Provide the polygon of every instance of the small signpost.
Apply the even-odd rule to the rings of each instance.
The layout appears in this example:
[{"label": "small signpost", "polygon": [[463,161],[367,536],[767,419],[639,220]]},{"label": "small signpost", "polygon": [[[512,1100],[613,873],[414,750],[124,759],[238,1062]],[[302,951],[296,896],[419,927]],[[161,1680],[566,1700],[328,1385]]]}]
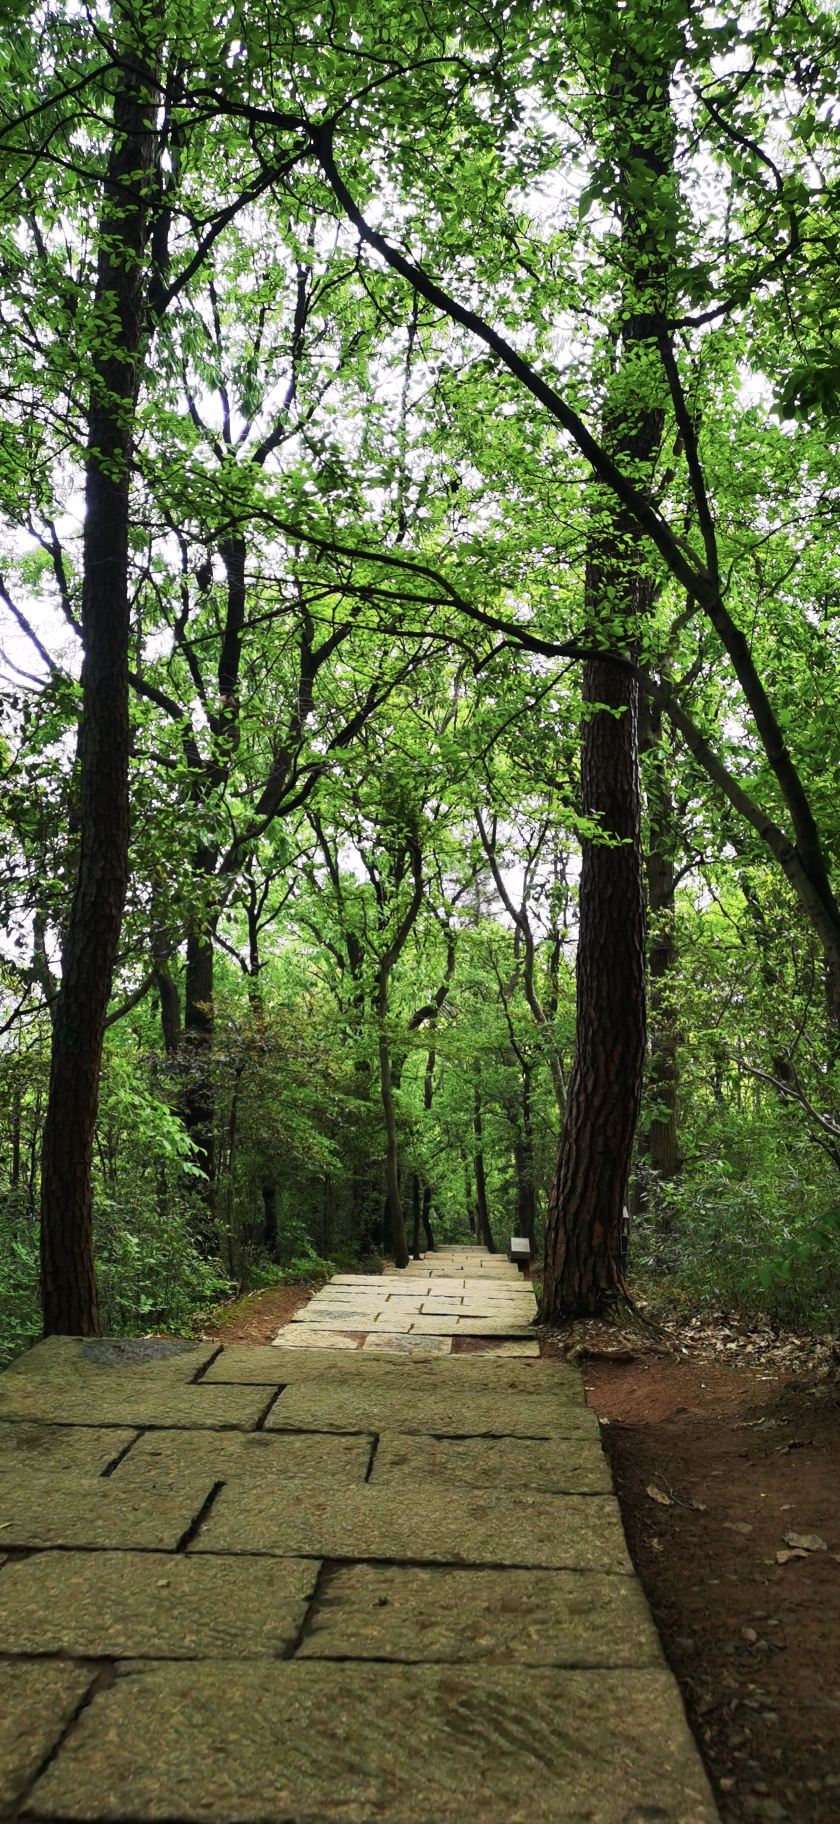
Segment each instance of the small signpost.
[{"label": "small signpost", "polygon": [[517,1264],[521,1272],[527,1272],[530,1265],[531,1251],[528,1237],[514,1237],[510,1239],[508,1251],[508,1258]]}]

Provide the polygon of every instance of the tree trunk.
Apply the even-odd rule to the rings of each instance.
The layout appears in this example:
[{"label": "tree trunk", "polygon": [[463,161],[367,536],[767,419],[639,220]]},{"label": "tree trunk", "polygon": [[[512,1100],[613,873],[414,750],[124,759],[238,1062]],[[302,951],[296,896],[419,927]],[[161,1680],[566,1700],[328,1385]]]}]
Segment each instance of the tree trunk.
[{"label": "tree trunk", "polygon": [[137,380],[136,366],[144,329],[143,268],[147,229],[147,203],[156,146],[154,76],[127,30],[114,105],[114,126],[102,209],[95,306],[91,324],[94,346],[86,460],[82,616],[84,654],[79,752],[79,860],[62,961],[62,978],[54,1017],[48,1107],[43,1139],[41,1183],[41,1285],[45,1334],[97,1335],[100,1324],[93,1254],[91,1168],[105,1021],[117,954],[128,878],[128,773],[129,751],[128,678],[129,619],[128,572],[129,494]]},{"label": "tree trunk", "polygon": [[215,1243],[212,1233],[216,1169],[214,1126],[215,1122],[215,1101],[210,1073],[214,1025],[214,950],[212,933],[203,931],[189,935],[187,949],[184,1026],[185,1090],[183,1100],[183,1112],[186,1129],[196,1149],[196,1161],[206,1178],[205,1201],[207,1215],[199,1239],[209,1251]]},{"label": "tree trunk", "polygon": [[475,1179],[477,1219],[477,1231],[481,1241],[491,1254],[496,1251],[490,1224],[486,1193],[486,1178],[483,1153],[483,1136],[480,1091],[476,1085],[474,1096],[474,1116],[473,1121],[475,1148],[473,1164]]},{"label": "tree trunk", "polygon": [[673,808],[664,768],[657,754],[653,760],[648,792],[649,826],[649,847],[647,867],[650,938],[649,952],[650,1014],[649,1092],[660,1111],[651,1121],[647,1138],[649,1163],[658,1180],[667,1182],[678,1176],[680,1169],[676,1115],[678,1084],[677,1054],[679,1038],[671,989],[675,960],[674,871],[674,831]]},{"label": "tree trunk", "polygon": [[419,1260],[421,1256],[420,1241],[421,1206],[420,1183],[418,1175],[415,1171],[412,1175],[412,1216],[413,1222],[412,1245],[412,1255],[415,1260]]},{"label": "tree trunk", "polygon": [[429,1185],[424,1185],[423,1192],[421,1215],[426,1241],[426,1252],[437,1251],[431,1224],[431,1203],[432,1193]]},{"label": "tree trunk", "polygon": [[527,1237],[533,1254],[535,1242],[536,1210],[536,1194],[531,1107],[531,1070],[524,1070],[522,1078],[522,1123],[521,1134],[514,1146],[514,1153],[517,1182],[517,1198],[515,1216],[515,1233],[521,1237]]},{"label": "tree trunk", "polygon": [[385,1164],[386,1202],[396,1267],[403,1268],[408,1265],[408,1248],[402,1209],[398,1167],[398,1149],[395,1111],[392,1091],[390,1054],[386,1036],[380,1032],[379,1047],[380,1084],[386,1134],[386,1159]]},{"label": "tree trunk", "polygon": [[593,1315],[626,1292],[623,1253],[623,1210],[640,1098],[645,1052],[645,924],[639,813],[637,687],[627,671],[600,660],[586,664],[583,701],[621,711],[593,710],[586,719],[582,759],[582,800],[587,814],[599,813],[601,827],[616,846],[584,840],[580,889],[576,1042],[558,1165],[547,1214],[542,1322],[555,1322],[573,1315]]},{"label": "tree trunk", "polygon": [[266,1250],[273,1258],[276,1253],[277,1247],[277,1200],[276,1183],[272,1180],[265,1180],[261,1186],[264,1218],[263,1223],[263,1244]]}]

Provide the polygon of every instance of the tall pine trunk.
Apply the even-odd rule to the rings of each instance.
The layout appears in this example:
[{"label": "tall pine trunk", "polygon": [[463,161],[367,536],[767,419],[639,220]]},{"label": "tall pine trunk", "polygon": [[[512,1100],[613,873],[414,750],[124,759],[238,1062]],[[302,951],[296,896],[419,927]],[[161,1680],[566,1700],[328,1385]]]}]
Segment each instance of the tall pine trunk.
[{"label": "tall pine trunk", "polygon": [[[626,1296],[624,1207],[643,1078],[646,1036],[645,914],[640,823],[638,688],[629,667],[608,657],[588,661],[583,674],[584,725],[581,764],[581,808],[596,819],[604,840],[583,840],[580,880],[576,1042],[558,1161],[546,1221],[543,1322],[594,1315]],[[621,226],[623,306],[615,339],[616,361],[604,414],[604,440],[642,489],[649,485],[651,462],[661,439],[664,417],[658,401],[665,386],[657,355],[656,314],[666,309],[673,135],[666,48],[644,31],[636,38],[629,14],[617,15],[604,122],[606,155],[615,161]],[[637,525],[613,497],[597,486],[593,491],[586,582],[586,619],[590,641],[608,646],[619,659],[635,660],[641,620],[653,597]]]},{"label": "tall pine trunk", "polygon": [[640,1099],[645,1050],[645,923],[639,805],[637,687],[628,672],[601,660],[589,662],[584,673],[584,702],[608,706],[593,711],[586,720],[581,767],[582,800],[587,813],[599,812],[601,827],[613,842],[584,842],[580,887],[576,1041],[558,1164],[547,1212],[542,1320],[595,1313],[625,1293],[623,1210]]},{"label": "tall pine trunk", "polygon": [[144,330],[143,278],[149,189],[156,151],[154,76],[134,43],[123,43],[113,114],[113,136],[104,185],[92,333],[95,347],[89,405],[85,492],[82,619],[84,652],[79,757],[80,844],[77,875],[62,957],[62,976],[53,1024],[48,1111],[44,1129],[41,1176],[41,1281],[44,1334],[98,1335],[100,1324],[93,1254],[91,1170],[103,1038],[127,887],[129,830],[128,789],[129,737],[128,690],[129,603],[128,588],[129,494],[138,361]]}]

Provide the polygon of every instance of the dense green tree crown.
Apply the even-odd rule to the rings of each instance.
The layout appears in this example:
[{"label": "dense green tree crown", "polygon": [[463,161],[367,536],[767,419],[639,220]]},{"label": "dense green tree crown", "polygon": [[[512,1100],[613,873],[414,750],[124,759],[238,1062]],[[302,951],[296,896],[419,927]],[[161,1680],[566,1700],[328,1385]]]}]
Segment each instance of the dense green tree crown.
[{"label": "dense green tree crown", "polygon": [[[167,1319],[265,1259],[380,1251],[423,1196],[441,1233],[462,1234],[476,1218],[477,1155],[496,1241],[544,1214],[572,1064],[580,850],[614,839],[579,784],[582,664],[603,654],[638,682],[652,974],[648,1077],[632,1187],[644,1258],[692,1263],[722,1222],[734,1285],[759,1284],[761,1261],[786,1260],[785,1235],[831,1209],[839,1139],[840,912],[838,908],[838,323],[837,18],[830,8],[689,9],[681,0],[588,0],[560,12],[537,4],[312,9],[156,3],[82,13],[57,1],[32,12],[7,3],[0,56],[2,421],[0,425],[0,606],[3,634],[1,1143],[10,1330],[34,1324],[32,1254],[49,1052],[86,828],[84,657],[90,686],[90,473],[128,489],[129,879],[107,1025],[93,1171],[103,1294],[111,1324]],[[667,1174],[656,1147],[669,1122],[674,1140]],[[119,301],[130,291],[137,312],[133,342]]]}]

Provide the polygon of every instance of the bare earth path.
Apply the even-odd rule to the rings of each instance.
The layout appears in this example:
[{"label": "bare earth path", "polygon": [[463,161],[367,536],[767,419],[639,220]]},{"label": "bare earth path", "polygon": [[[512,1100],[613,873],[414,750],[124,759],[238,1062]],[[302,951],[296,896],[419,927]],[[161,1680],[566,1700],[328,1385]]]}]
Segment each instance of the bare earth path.
[{"label": "bare earth path", "polygon": [[[627,1551],[594,1416],[586,1408],[578,1369],[539,1358],[416,1352],[428,1329],[382,1331],[409,1346],[379,1355],[362,1345],[381,1317],[356,1330],[357,1306],[347,1348],[55,1339],[31,1351],[0,1378],[0,1725],[0,1815],[39,1820],[212,1820],[216,1824],[621,1824],[714,1824],[715,1806]],[[489,1349],[528,1345],[503,1319],[488,1337]]]}]

